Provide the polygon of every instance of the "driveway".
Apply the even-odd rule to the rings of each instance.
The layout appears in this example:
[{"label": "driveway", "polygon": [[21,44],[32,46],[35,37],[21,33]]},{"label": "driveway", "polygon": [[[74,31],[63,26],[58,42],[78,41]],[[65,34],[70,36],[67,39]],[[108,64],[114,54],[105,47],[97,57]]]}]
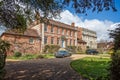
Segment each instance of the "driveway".
[{"label": "driveway", "polygon": [[6,77],[5,75],[5,80],[86,80],[84,79],[76,72],[70,67],[70,62],[75,59],[81,58],[87,56],[85,55],[73,55],[73,56],[65,58],[61,58],[47,59],[30,60],[24,61],[7,61],[5,68],[6,68],[7,72]]}]

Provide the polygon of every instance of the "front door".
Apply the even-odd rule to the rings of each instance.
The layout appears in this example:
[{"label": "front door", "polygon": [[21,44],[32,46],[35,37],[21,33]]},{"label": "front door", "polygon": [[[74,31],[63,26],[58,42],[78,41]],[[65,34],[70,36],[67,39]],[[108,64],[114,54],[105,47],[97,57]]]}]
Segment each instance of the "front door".
[{"label": "front door", "polygon": [[62,48],[65,48],[65,40],[62,40]]}]

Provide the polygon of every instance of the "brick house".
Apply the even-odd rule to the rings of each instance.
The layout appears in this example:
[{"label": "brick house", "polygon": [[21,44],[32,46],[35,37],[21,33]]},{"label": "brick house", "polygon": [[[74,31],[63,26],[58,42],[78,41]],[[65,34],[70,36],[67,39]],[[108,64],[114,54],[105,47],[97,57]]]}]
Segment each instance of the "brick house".
[{"label": "brick house", "polygon": [[[41,51],[43,50],[45,45],[50,45],[54,44],[55,45],[59,45],[64,48],[67,46],[77,46],[77,28],[76,28],[74,23],[73,23],[70,25],[62,23],[57,21],[51,20],[48,21],[50,22],[45,24],[45,23],[38,24],[35,26],[29,27],[32,29],[36,29],[39,34],[41,37]],[[62,37],[66,38],[67,39],[62,39]]]},{"label": "brick house", "polygon": [[28,29],[23,33],[25,34],[20,34],[13,32],[6,32],[1,35],[1,37],[4,41],[5,40],[9,41],[12,45],[12,47],[11,52],[17,50],[15,51],[19,51],[25,53],[38,53],[43,51],[46,44],[47,45],[59,45],[61,47],[65,48],[67,46],[80,46],[82,50],[86,50],[86,46],[87,42],[84,41],[83,38],[82,28],[77,28],[79,27],[75,26],[75,23],[71,23],[71,25],[66,24],[56,21],[52,20],[48,20],[50,21],[46,23],[44,22],[45,23],[40,23],[37,21],[36,21],[29,26]]},{"label": "brick house", "polygon": [[8,56],[9,55],[14,52],[16,51],[17,52],[18,51],[24,53],[36,53],[40,52],[41,44],[41,39],[38,35],[37,31],[33,29],[27,29],[23,34],[17,33],[10,31],[5,32],[1,35],[1,39],[4,40],[9,41],[11,45],[10,51],[8,52]]}]

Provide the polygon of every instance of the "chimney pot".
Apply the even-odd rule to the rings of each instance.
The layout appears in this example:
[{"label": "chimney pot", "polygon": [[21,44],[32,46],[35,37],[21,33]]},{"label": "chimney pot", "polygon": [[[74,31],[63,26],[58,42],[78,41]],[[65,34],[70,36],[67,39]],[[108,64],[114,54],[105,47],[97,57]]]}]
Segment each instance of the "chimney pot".
[{"label": "chimney pot", "polygon": [[75,27],[75,23],[73,21],[71,24],[72,27]]}]

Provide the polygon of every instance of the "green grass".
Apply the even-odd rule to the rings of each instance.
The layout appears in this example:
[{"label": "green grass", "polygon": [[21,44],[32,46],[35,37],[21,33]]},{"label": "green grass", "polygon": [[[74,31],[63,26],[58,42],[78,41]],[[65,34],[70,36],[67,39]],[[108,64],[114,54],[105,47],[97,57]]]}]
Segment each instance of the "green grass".
[{"label": "green grass", "polygon": [[112,56],[109,54],[98,54],[98,56],[103,57],[108,57],[108,58]]},{"label": "green grass", "polygon": [[50,58],[54,58],[54,54],[27,54],[20,57],[10,56],[7,57],[7,59],[9,59],[22,60],[26,60],[37,59],[48,58],[46,59]]},{"label": "green grass", "polygon": [[55,58],[54,54],[43,54],[44,58]]},{"label": "green grass", "polygon": [[92,80],[107,80],[105,78],[107,77],[108,73],[107,69],[109,65],[109,63],[108,63],[110,60],[110,58],[98,58],[92,57],[89,57],[85,58],[73,61],[71,63],[72,68],[84,77],[89,79]]}]

